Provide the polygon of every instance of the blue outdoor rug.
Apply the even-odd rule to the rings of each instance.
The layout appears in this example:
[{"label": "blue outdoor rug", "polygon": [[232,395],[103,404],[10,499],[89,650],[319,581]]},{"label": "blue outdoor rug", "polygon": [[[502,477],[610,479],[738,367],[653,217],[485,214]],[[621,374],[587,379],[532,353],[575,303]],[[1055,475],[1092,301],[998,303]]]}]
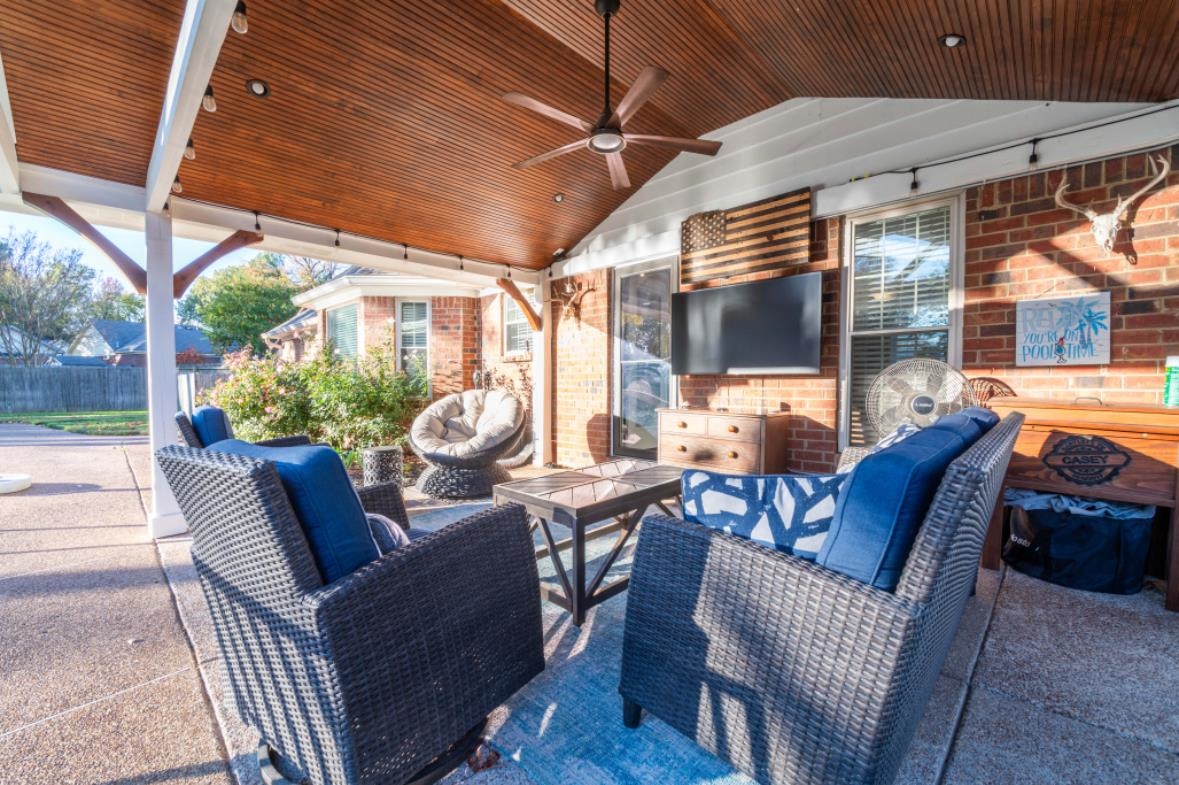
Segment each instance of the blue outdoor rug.
[{"label": "blue outdoor rug", "polygon": [[[632,730],[623,727],[618,687],[626,593],[592,609],[580,630],[571,623],[569,614],[551,603],[542,601],[547,669],[492,715],[491,742],[537,785],[649,785],[656,782],[678,785],[755,785],[753,781],[706,752],[656,718],[646,715],[640,728]],[[411,515],[411,526],[435,530],[488,506],[485,502],[422,511]],[[588,573],[594,574],[593,556],[601,557],[614,543],[614,534],[590,542]],[[553,578],[553,568],[547,557],[538,562],[542,580]],[[629,570],[630,554],[624,551],[614,569]],[[569,535],[567,531],[555,531],[556,538]]]}]

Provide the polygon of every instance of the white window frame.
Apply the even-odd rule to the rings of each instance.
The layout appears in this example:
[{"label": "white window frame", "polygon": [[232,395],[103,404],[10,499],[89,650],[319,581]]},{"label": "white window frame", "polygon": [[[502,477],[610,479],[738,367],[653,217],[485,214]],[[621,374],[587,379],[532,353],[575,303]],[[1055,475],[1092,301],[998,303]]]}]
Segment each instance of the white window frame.
[{"label": "white window frame", "polygon": [[[621,404],[621,343],[622,339],[621,304],[619,278],[648,271],[669,268],[671,279],[671,293],[680,292],[680,257],[676,255],[618,265],[611,270],[611,327],[613,334],[610,341],[611,349],[610,365],[611,385],[611,405],[609,414],[610,456],[618,456],[616,438],[615,418],[620,416]],[[677,408],[679,400],[678,376],[672,372],[670,376],[669,393],[669,408]]]},{"label": "white window frame", "polygon": [[[354,360],[358,359],[361,355],[363,347],[361,332],[361,317],[362,313],[359,301],[354,300],[326,309],[324,321],[325,343],[331,345],[333,355]],[[352,308],[355,313],[354,327],[355,331],[354,341],[356,351],[352,354],[342,354],[335,342],[331,327],[333,315],[347,308]]]},{"label": "white window frame", "polygon": [[402,304],[424,303],[426,307],[425,323],[426,327],[426,344],[427,360],[425,370],[429,386],[431,381],[430,364],[432,357],[431,339],[432,313],[431,302],[429,298],[395,298],[394,302],[395,312],[395,347],[394,347],[397,370],[404,372],[402,357],[402,343],[403,333]]},{"label": "white window frame", "polygon": [[[511,322],[525,325],[528,331],[532,332],[531,327],[523,310],[509,294],[501,294],[501,347],[503,358],[514,358],[525,357],[531,354],[531,346],[535,339],[530,339],[529,348],[523,349],[509,350],[508,343],[508,308],[511,303],[520,313],[519,322]],[[521,293],[535,306],[534,297],[527,296],[521,288]]]},{"label": "white window frame", "polygon": [[[850,432],[850,383],[851,361],[850,355],[853,295],[853,276],[852,271],[854,230],[857,225],[945,206],[950,208],[950,274],[948,348],[947,362],[955,368],[962,368],[962,348],[965,264],[965,194],[960,192],[949,196],[910,202],[845,215],[840,266],[840,295],[841,311],[839,341],[839,365],[837,442],[840,452],[848,447]],[[913,329],[877,330],[881,334],[890,333],[911,333]]]}]

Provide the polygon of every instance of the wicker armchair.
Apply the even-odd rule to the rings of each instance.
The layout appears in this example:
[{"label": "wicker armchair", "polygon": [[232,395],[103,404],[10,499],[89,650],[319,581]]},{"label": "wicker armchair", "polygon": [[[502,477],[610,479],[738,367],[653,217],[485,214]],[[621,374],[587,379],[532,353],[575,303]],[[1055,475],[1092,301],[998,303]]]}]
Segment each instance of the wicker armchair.
[{"label": "wicker armchair", "polygon": [[[207,446],[197,433],[188,415],[182,411],[178,411],[174,416],[180,443],[189,447],[198,448],[203,448]],[[256,442],[264,446],[294,446],[311,444],[310,438],[305,435],[294,435]],[[226,419],[225,428],[228,434],[232,435],[232,429]]]},{"label": "wicker armchair", "polygon": [[635,727],[644,708],[765,785],[892,783],[942,667],[976,576],[983,539],[1023,417],[1014,413],[993,428],[948,467],[918,533],[895,593],[882,591],[803,560],[715,530],[656,515],[644,520],[630,583],[620,686],[625,724]]},{"label": "wicker armchair", "polygon": [[[207,450],[170,446],[157,452],[157,459],[191,529],[193,559],[210,611],[227,678],[229,701],[243,721],[261,733],[260,766],[271,772],[269,757],[288,780],[323,785],[403,784],[422,776],[422,770],[450,766],[466,757],[459,739],[474,743],[487,715],[544,668],[536,561],[523,508],[509,505],[478,513],[433,534],[428,534],[325,586],[273,463]],[[363,506],[402,522],[406,520],[399,489],[389,484],[360,490]]]}]

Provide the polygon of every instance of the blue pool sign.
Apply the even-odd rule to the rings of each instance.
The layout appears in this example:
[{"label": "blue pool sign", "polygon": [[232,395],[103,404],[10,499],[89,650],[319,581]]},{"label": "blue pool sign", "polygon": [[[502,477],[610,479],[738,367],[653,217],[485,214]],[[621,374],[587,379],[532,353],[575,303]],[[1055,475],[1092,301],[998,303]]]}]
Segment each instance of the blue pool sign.
[{"label": "blue pool sign", "polygon": [[1110,359],[1110,292],[1091,292],[1067,297],[1021,301],[1016,304],[1016,366],[1095,365],[1109,364]]}]

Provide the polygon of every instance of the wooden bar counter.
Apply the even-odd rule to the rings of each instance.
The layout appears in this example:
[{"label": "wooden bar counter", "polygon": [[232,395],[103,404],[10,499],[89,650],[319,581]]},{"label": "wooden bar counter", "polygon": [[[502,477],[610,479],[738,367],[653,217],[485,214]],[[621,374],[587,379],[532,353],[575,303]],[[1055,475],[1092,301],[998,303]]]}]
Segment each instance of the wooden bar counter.
[{"label": "wooden bar counter", "polygon": [[[992,399],[989,404],[1001,417],[1014,410],[1026,415],[1005,479],[1005,487],[1022,488],[1170,508],[1170,523],[1165,561],[1167,572],[1166,609],[1179,612],[1179,409],[1156,406],[1102,405],[1090,398],[1071,403],[1009,397]],[[1003,504],[997,504],[983,551],[983,567],[998,569],[1003,542]]]}]

